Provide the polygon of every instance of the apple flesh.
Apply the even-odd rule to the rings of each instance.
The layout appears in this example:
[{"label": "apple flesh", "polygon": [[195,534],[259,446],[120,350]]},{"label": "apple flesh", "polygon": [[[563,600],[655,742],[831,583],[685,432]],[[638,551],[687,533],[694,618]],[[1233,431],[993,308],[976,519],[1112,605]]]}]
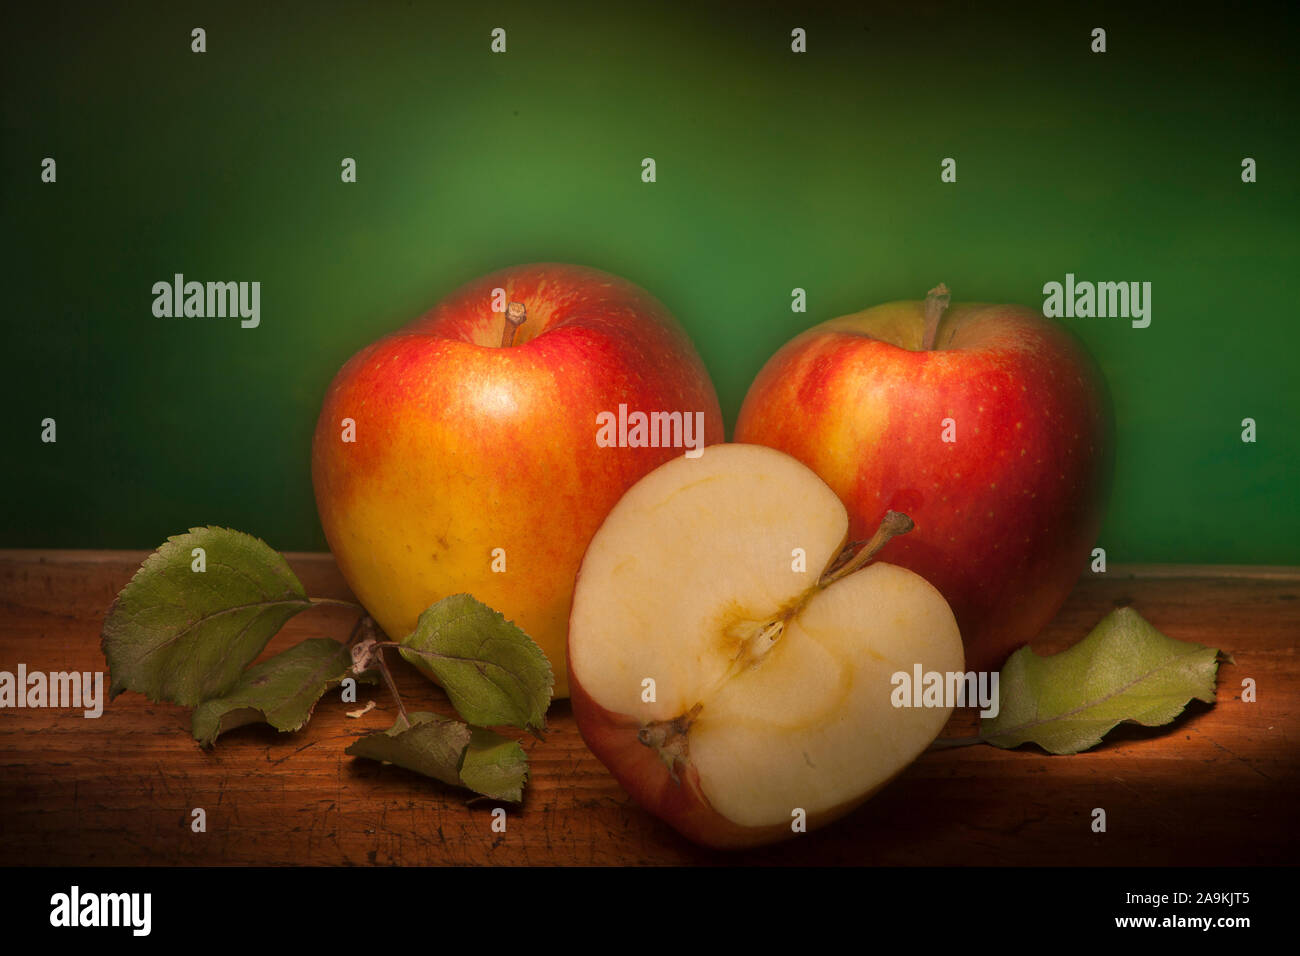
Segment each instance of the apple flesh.
[{"label": "apple flesh", "polygon": [[793,836],[794,816],[802,809],[810,829],[848,812],[894,777],[927,747],[947,721],[951,707],[896,708],[890,700],[896,671],[962,671],[962,644],[952,613],[940,593],[915,573],[882,563],[823,573],[843,552],[849,524],[843,503],[813,472],[787,455],[754,445],[717,445],[697,460],[671,460],[642,479],[621,498],[592,539],[578,575],[569,629],[570,688],[574,715],[585,742],[640,804],[698,843],[719,847],[745,847]]},{"label": "apple flesh", "polygon": [[766,363],[745,397],[736,428],[736,441],[764,444],[791,454],[819,474],[848,506],[852,537],[867,536],[889,509],[905,512],[915,521],[915,531],[888,544],[881,558],[915,571],[936,586],[952,606],[965,641],[967,665],[979,671],[999,668],[1010,651],[1034,638],[1056,614],[1086,565],[1101,524],[1112,465],[1112,418],[1101,375],[1080,345],[1062,327],[1023,307],[959,303],[948,309],[945,288],[924,302],[895,302],[822,323],[790,341]]},{"label": "apple flesh", "polygon": [[411,632],[421,611],[447,595],[466,591],[520,625],[548,655],[556,676],[555,696],[567,696],[564,650],[574,577],[590,538],[624,490],[656,466],[687,451],[682,447],[599,447],[597,417],[626,405],[633,410],[701,415],[705,445],[723,440],[723,422],[714,388],[690,341],[664,306],[642,289],[614,275],[574,265],[538,264],[501,270],[463,286],[422,317],[359,352],[341,370],[327,391],[314,437],[312,473],[318,509],[327,540],[351,589],[384,631],[396,641]]}]

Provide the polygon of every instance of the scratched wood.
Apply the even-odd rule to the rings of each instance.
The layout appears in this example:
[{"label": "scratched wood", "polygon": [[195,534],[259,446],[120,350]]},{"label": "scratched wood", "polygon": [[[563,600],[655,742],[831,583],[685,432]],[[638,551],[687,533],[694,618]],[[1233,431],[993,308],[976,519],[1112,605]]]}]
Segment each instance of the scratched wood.
[{"label": "scratched wood", "polygon": [[[1133,566],[1084,579],[1038,645],[1048,650],[1069,646],[1112,608],[1129,602],[1170,636],[1225,648],[1236,660],[1221,667],[1217,705],[1193,704],[1173,726],[1156,730],[1123,727],[1093,753],[1064,757],[976,746],[928,753],[864,808],[832,827],[773,848],[728,855],[696,848],[638,808],[583,745],[566,703],[553,705],[546,741],[525,740],[533,772],[523,807],[509,810],[507,833],[491,832],[491,805],[406,771],[344,756],[355,736],[391,725],[394,706],[379,689],[362,688],[361,700],[376,699],[377,708],[358,719],[333,694],[322,701],[308,729],[292,735],[254,726],[231,732],[211,752],[198,749],[189,734],[189,711],[124,693],[95,721],[58,709],[0,710],[0,864],[671,864],[708,863],[1068,865],[1295,863],[1300,857],[1294,813],[1300,791],[1300,569]],[[104,670],[98,635],[106,609],[145,555],[138,552],[0,551],[0,670]],[[319,609],[299,616],[272,642],[268,655],[307,635],[345,636],[352,620],[344,609]],[[292,555],[291,563],[314,596],[349,596],[329,555]],[[412,708],[445,710],[439,690],[398,661],[398,685]],[[969,735],[975,718],[966,711],[955,715],[944,736]],[[1258,681],[1258,702],[1241,702],[1241,682],[1248,676]],[[1107,833],[1094,833],[1089,826],[1095,806],[1108,812]],[[207,833],[190,831],[191,809],[206,809]]]}]

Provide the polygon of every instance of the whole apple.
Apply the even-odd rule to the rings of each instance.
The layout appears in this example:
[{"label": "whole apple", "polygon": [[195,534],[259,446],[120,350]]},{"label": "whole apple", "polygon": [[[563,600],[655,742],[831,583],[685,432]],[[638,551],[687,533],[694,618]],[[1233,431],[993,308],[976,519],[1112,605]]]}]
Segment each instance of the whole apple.
[{"label": "whole apple", "polygon": [[547,655],[556,676],[555,696],[568,696],[565,646],[574,579],[589,540],[624,491],[659,464],[724,439],[721,412],[712,382],[686,334],[660,301],[615,275],[576,265],[541,263],[505,269],[469,282],[412,323],[358,352],[339,372],[327,392],[314,435],[312,470],[317,505],[327,540],[352,591],[389,636],[398,640],[412,630],[421,611],[447,595],[467,591],[525,629]]},{"label": "whole apple", "polygon": [[735,440],[772,446],[804,462],[833,488],[849,508],[852,538],[867,537],[889,509],[908,514],[916,530],[887,544],[881,559],[916,572],[937,587],[951,605],[964,639],[967,666],[981,671],[999,667],[1012,649],[1033,639],[1056,614],[1086,565],[1102,520],[1113,465],[1111,408],[1101,375],[1080,344],[1065,329],[1029,309],[1012,305],[958,304],[950,308],[947,290],[941,286],[923,301],[894,302],[825,322],[792,339],[766,363],[748,392],[739,415]]}]

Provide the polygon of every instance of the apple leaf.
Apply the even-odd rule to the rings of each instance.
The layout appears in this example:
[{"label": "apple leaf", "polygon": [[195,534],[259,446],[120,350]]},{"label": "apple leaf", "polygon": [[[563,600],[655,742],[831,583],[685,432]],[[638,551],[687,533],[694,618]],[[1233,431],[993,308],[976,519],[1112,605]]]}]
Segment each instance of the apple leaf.
[{"label": "apple leaf", "polygon": [[480,726],[512,726],[524,729],[543,729],[553,686],[553,674],[546,656],[524,631],[505,619],[503,615],[465,593],[446,597],[421,614],[414,631],[401,640],[400,654],[408,661],[430,672],[446,691],[458,714],[470,723]]},{"label": "apple leaf", "polygon": [[451,785],[466,787],[490,798],[519,802],[527,775],[527,758],[519,744],[492,731],[476,727],[472,728],[459,721],[429,712],[410,713],[408,720],[401,718],[388,730],[369,734],[355,741],[345,752],[350,755],[391,763]]},{"label": "apple leaf", "polygon": [[471,738],[471,729],[462,722],[429,712],[415,712],[405,720],[400,716],[390,729],[362,736],[346,749],[347,754],[393,764],[455,786],[463,785],[459,773],[460,761]]},{"label": "apple leaf", "polygon": [[520,803],[528,772],[527,756],[518,742],[489,730],[475,727],[472,731],[470,743],[465,752],[460,772],[464,784],[477,792],[489,797]]},{"label": "apple leaf", "polygon": [[1074,647],[1044,658],[1025,646],[1010,657],[1000,674],[999,714],[982,720],[980,739],[1001,748],[1013,748],[1031,741],[1051,754],[1072,754],[1091,748],[1122,721],[1157,727],[1173,720],[1192,698],[1214,702],[1219,650],[1166,637],[1130,607],[1114,610]]},{"label": "apple leaf", "polygon": [[171,537],[148,558],[116,598],[106,617],[101,642],[111,673],[110,698],[126,690],[139,691],[155,701],[167,700],[187,707],[229,693],[245,669],[289,618],[313,605],[284,558],[257,537],[220,527],[202,527]]},{"label": "apple leaf", "polygon": [[[351,673],[352,659],[347,645],[328,638],[313,638],[305,641],[246,671],[233,689],[223,697],[204,701],[194,711],[192,721],[193,736],[202,746],[211,746],[221,734],[238,726],[263,721],[283,732],[299,730],[307,723],[317,702],[329,688],[338,684]],[[354,675],[357,680],[373,684],[377,681],[373,674]]]}]

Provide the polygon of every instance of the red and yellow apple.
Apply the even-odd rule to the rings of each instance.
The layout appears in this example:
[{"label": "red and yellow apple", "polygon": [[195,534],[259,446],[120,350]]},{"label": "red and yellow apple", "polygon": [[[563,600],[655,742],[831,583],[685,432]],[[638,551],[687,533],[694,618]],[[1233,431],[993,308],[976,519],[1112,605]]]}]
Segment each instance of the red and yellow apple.
[{"label": "red and yellow apple", "polygon": [[907,530],[907,516],[890,514],[873,541],[841,564],[849,523],[845,507],[827,485],[795,459],[763,446],[731,444],[710,447],[699,460],[673,459],[653,471],[624,494],[590,542],[577,579],[570,622],[568,662],[573,713],[584,740],[633,798],[695,842],[734,849],[788,838],[845,814],[891,780],[929,745],[951,714],[951,702],[916,708],[898,704],[898,674],[962,672],[963,650],[953,613],[935,588],[910,571],[878,562],[864,567],[887,537]]},{"label": "red and yellow apple", "polygon": [[1059,609],[1085,566],[1102,520],[1112,464],[1112,420],[1102,377],[1085,351],[1065,329],[1027,308],[1005,305],[949,304],[942,286],[924,301],[894,302],[825,322],[792,339],[766,363],[743,401],[735,441],[764,444],[793,455],[820,475],[848,506],[852,537],[866,537],[889,509],[909,514],[916,530],[888,544],[881,558],[916,572],[936,586],[953,608],[965,642],[967,665],[978,670],[998,668],[1011,650],[1035,637]]},{"label": "red and yellow apple", "polygon": [[381,627],[395,640],[412,630],[421,611],[450,593],[469,592],[522,627],[548,655],[556,675],[556,696],[566,696],[565,642],[574,578],[586,546],[610,508],[638,478],[688,449],[677,447],[601,447],[597,442],[599,414],[616,415],[621,404],[636,412],[680,412],[688,428],[702,412],[704,445],[723,440],[722,418],[714,388],[689,339],[664,305],[640,288],[615,276],[580,266],[546,263],[508,268],[463,285],[422,317],[357,353],[340,371],[327,391],[313,441],[313,483],[325,535],[349,586]]}]

